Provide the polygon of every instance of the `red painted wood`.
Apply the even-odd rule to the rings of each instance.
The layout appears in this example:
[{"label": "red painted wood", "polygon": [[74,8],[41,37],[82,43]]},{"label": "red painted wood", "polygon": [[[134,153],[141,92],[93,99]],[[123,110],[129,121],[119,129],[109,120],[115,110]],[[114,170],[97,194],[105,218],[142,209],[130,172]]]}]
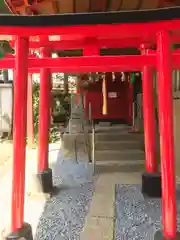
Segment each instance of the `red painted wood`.
[{"label": "red painted wood", "polygon": [[178,35],[179,26],[180,24],[180,20],[168,20],[166,21],[153,22],[145,23],[139,23],[133,24],[135,23],[123,24],[124,23],[118,24],[106,24],[88,25],[66,26],[61,26],[43,27],[39,26],[33,27],[26,27],[0,26],[0,31],[2,35],[7,35],[12,34],[10,35],[28,36],[32,36],[45,35],[43,36],[52,35],[57,35],[68,36],[73,36],[92,37],[111,38],[111,39],[115,38],[124,39],[141,38],[143,42],[151,40],[152,38],[155,39],[156,33],[162,30],[162,29],[171,31]]},{"label": "red painted wood", "polygon": [[160,139],[161,161],[162,192],[162,217],[164,237],[166,239],[174,239],[176,236],[177,227],[176,218],[176,201],[175,178],[174,148],[173,123],[173,112],[172,79],[172,59],[171,52],[170,37],[168,32],[162,31],[157,34],[157,60],[158,82],[158,91],[159,113],[159,119]]},{"label": "red painted wood", "polygon": [[89,89],[85,96],[86,110],[86,114],[88,117],[88,111],[89,105],[91,102],[92,115],[92,119],[120,119],[124,120],[128,122],[129,112],[128,105],[129,107],[129,100],[128,96],[129,86],[128,82],[123,82],[123,84],[120,80],[118,81],[113,83],[111,79],[107,77],[107,91],[108,93],[112,92],[116,92],[117,94],[117,98],[113,98],[107,97],[107,114],[103,116],[102,110],[103,102],[102,85],[102,81],[98,80],[100,81],[96,84],[93,84],[92,89],[92,90]]},{"label": "red painted wood", "polygon": [[[125,56],[91,56],[79,57],[75,57],[49,58],[29,58],[28,64],[29,68],[39,68],[43,67],[48,68],[53,68],[62,69],[62,72],[73,72],[73,71],[77,72],[79,68],[79,72],[104,72],[109,71],[107,72],[117,71],[118,73],[118,69],[122,71],[140,71],[144,64],[152,65],[153,67],[154,63],[155,65],[156,59],[155,55],[152,54],[148,56],[133,55]],[[0,60],[0,68],[13,68],[14,66],[14,59],[12,58],[6,58],[8,59],[4,59]],[[179,56],[176,56],[177,60],[178,60]]]},{"label": "red painted wood", "polygon": [[[29,68],[29,72],[39,72],[39,70],[42,66],[46,68],[50,68],[52,72],[107,72],[117,72],[122,71],[126,72],[131,71],[141,71],[144,65],[149,65],[155,68],[156,60],[156,54],[152,53],[146,56],[137,55],[133,55],[123,56],[125,55],[117,56],[97,56],[75,57],[53,58],[29,58],[28,63]],[[14,58],[7,58],[0,60],[0,69],[7,69],[14,68],[15,60]],[[178,51],[174,51],[173,56],[173,69],[180,69],[180,55]]]},{"label": "red painted wood", "polygon": [[[38,128],[39,136],[38,157],[38,172],[40,173],[47,170],[49,165],[48,162],[48,155],[49,137],[50,117],[50,110],[51,104],[50,100],[51,96],[51,77],[50,72],[48,68],[41,68],[40,73],[40,90],[39,111],[39,130]],[[46,57],[51,55],[50,50],[46,48],[42,48],[41,51],[41,57]]]},{"label": "red painted wood", "polygon": [[[89,72],[134,71],[141,71],[144,66],[151,66],[158,69],[159,79],[158,83],[159,87],[159,120],[161,144],[161,156],[162,190],[163,193],[162,200],[164,235],[167,239],[174,238],[176,234],[176,210],[175,187],[174,156],[173,129],[172,90],[172,69],[180,69],[180,56],[178,52],[174,52],[172,58],[170,48],[172,41],[167,33],[169,31],[179,38],[179,32],[180,20],[171,20],[158,22],[123,24],[91,25],[47,27],[14,27],[0,26],[0,30],[1,34],[6,34],[19,35],[16,54],[16,69],[15,86],[14,107],[15,111],[14,118],[14,151],[12,213],[12,232],[22,227],[23,219],[25,163],[25,150],[27,93],[27,68],[43,68],[42,73],[40,96],[40,141],[39,162],[38,171],[47,170],[48,166],[47,146],[48,146],[47,140],[49,124],[50,84],[47,80],[50,72],[46,68],[57,69],[62,72]],[[153,43],[158,35],[157,42],[158,49],[157,53],[150,53],[146,56],[92,56],[52,59],[49,57],[38,59],[32,58],[28,59],[28,46],[27,41],[24,37],[40,35],[53,35],[58,33],[66,38],[74,38],[78,36],[82,39],[87,37],[91,38],[106,39],[117,39],[125,42],[128,38],[132,45],[132,39],[137,39],[142,43]],[[128,88],[122,85],[118,89],[118,95],[117,99],[108,99],[108,115],[102,115],[102,94],[100,91],[87,93],[86,105],[90,100],[92,103],[92,118],[118,118],[129,119],[128,96]],[[9,58],[0,61],[0,68],[15,68],[15,59]],[[23,124],[19,124],[23,121]]]},{"label": "red painted wood", "polygon": [[145,146],[146,166],[146,171],[150,173],[154,173],[158,171],[158,167],[156,155],[156,123],[155,116],[154,95],[154,87],[153,72],[152,68],[148,66],[144,66],[143,71],[143,77],[142,81],[143,91],[143,106],[144,126],[144,130]]},{"label": "red painted wood", "polygon": [[12,197],[12,201],[11,224],[11,231],[15,232],[23,226],[24,218],[24,205],[25,183],[25,171],[26,149],[26,139],[27,105],[27,88],[28,66],[28,39],[19,37],[17,38],[16,53],[16,68],[14,82],[14,112],[13,121],[14,119],[13,128],[13,164]]},{"label": "red painted wood", "polygon": [[[64,50],[83,49],[87,47],[90,41],[87,37],[85,39],[83,36],[79,36],[78,38],[72,35],[72,36],[65,37],[61,36],[61,40],[51,41],[44,39],[36,41],[30,41],[30,48],[33,49],[38,49],[41,47],[48,47],[55,50]],[[132,47],[139,48],[140,45],[145,43],[146,42],[142,41],[141,37],[136,38],[118,39],[108,38],[100,39],[92,38],[91,37],[92,41],[91,43],[96,45],[96,47],[101,48],[125,48]],[[171,38],[172,43],[179,43],[180,41],[180,35],[173,35]],[[152,38],[152,36],[147,42],[149,46],[154,45],[156,42],[156,37]],[[11,40],[10,43],[13,48],[15,45],[15,41]]]}]

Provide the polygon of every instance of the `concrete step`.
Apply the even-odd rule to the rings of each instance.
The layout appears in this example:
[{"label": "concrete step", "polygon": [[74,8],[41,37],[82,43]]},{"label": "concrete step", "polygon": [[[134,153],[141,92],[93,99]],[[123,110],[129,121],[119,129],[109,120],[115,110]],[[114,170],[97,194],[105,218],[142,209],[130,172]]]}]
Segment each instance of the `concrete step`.
[{"label": "concrete step", "polygon": [[[130,161],[125,160],[127,161],[98,161],[96,164],[96,173],[111,173],[113,174],[118,172],[125,173],[130,173],[134,174],[134,172],[138,172],[141,173],[145,172],[145,161],[143,160],[139,160],[135,161],[129,160]],[[139,181],[141,182],[140,178]],[[140,175],[141,177],[141,174]]]},{"label": "concrete step", "polygon": [[[83,125],[81,123],[75,124],[71,122],[70,126],[68,125],[67,129],[66,127],[66,132],[69,132],[69,129],[72,134],[79,133],[83,133],[83,130],[84,129],[84,131],[84,132],[88,134],[90,131],[91,133],[91,127],[86,125],[84,125],[84,128],[83,128]],[[82,137],[83,139],[83,134]]]},{"label": "concrete step", "polygon": [[74,127],[76,128],[72,127],[70,128],[70,132],[73,133],[79,133],[83,132],[82,127],[80,126],[76,127],[78,126]]},{"label": "concrete step", "polygon": [[80,119],[70,119],[69,122],[70,124],[77,125],[82,124],[82,120]]},{"label": "concrete step", "polygon": [[71,119],[82,119],[82,115],[76,114],[72,114],[71,117]]},{"label": "concrete step", "polygon": [[120,125],[110,126],[106,126],[96,125],[95,127],[96,133],[111,133],[109,134],[113,133],[117,133],[115,134],[124,132],[126,133],[131,130],[131,127],[130,127],[126,125]]},{"label": "concrete step", "polygon": [[121,166],[126,165],[145,164],[145,161],[143,160],[138,160],[136,161],[132,160],[126,161],[128,160],[117,161],[119,160],[115,160],[109,161],[105,160],[103,161],[98,161],[96,165],[100,166],[107,165],[107,166],[116,165]]},{"label": "concrete step", "polygon": [[144,137],[143,134],[139,134],[123,132],[124,133],[111,132],[113,133],[97,133],[95,134],[95,138],[96,142],[101,141],[130,141],[135,140],[142,141]]},{"label": "concrete step", "polygon": [[99,150],[95,151],[95,157],[96,161],[115,161],[117,160],[122,161],[135,160],[133,161],[139,160],[143,160],[145,159],[145,155],[143,151],[139,150],[106,150]]},{"label": "concrete step", "polygon": [[129,150],[140,149],[141,146],[140,145],[139,141],[134,141],[136,140],[132,141],[131,140],[127,141],[100,141],[96,143],[96,150]]}]

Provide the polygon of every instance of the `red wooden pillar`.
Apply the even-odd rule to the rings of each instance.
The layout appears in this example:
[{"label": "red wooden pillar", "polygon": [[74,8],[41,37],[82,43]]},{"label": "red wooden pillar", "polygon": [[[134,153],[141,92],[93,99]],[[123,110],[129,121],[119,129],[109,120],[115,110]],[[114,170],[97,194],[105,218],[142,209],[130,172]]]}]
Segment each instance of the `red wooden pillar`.
[{"label": "red wooden pillar", "polygon": [[32,74],[28,74],[28,85],[27,102],[27,130],[28,146],[30,148],[32,148],[34,144],[34,124],[33,107],[33,91],[32,87],[33,89],[32,82]]},{"label": "red wooden pillar", "polygon": [[[39,138],[38,159],[38,177],[40,181],[42,189],[42,192],[48,192],[52,191],[53,186],[52,185],[52,170],[49,168],[48,159],[49,135],[50,120],[51,94],[51,77],[50,70],[46,68],[41,68],[40,73],[40,91],[39,112]],[[41,48],[41,57],[50,57],[51,55],[50,49],[46,48]]]},{"label": "red wooden pillar", "polygon": [[[144,66],[143,71],[142,85],[143,95],[143,109],[144,125],[144,129],[145,151],[145,157],[146,171],[142,176],[142,193],[147,195],[150,197],[161,197],[161,176],[159,172],[158,174],[158,165],[156,153],[156,121],[155,117],[154,94],[153,70],[151,66]],[[142,54],[146,54],[146,49],[144,48],[142,52]]]},{"label": "red wooden pillar", "polygon": [[[83,51],[83,55],[86,56],[99,56],[99,47],[96,39],[90,38],[91,39],[86,39],[86,47],[84,47]],[[84,98],[84,103],[87,104],[83,106],[85,106],[88,118],[89,120],[89,117],[91,117],[91,120],[93,120],[93,115],[92,111],[93,107],[90,101],[89,100],[89,96],[88,92],[87,92]],[[80,81],[84,81],[88,80],[88,74],[87,76],[87,80],[86,77],[84,79],[80,79]],[[91,112],[91,116],[90,116],[90,112]]]},{"label": "red wooden pillar", "polygon": [[[158,166],[156,152],[156,121],[155,114],[154,93],[154,81],[153,76],[154,70],[152,66],[144,66],[142,74],[142,80],[143,100],[143,108],[144,128],[144,134],[145,146],[146,166],[146,172],[152,175],[158,171]],[[148,51],[149,46],[145,44],[141,45],[142,55],[146,55],[147,50]]]},{"label": "red wooden pillar", "polygon": [[143,86],[143,106],[144,126],[144,130],[145,146],[146,166],[146,171],[149,173],[156,173],[158,170],[158,168],[156,156],[156,126],[155,113],[154,98],[153,69],[149,66],[144,66],[143,71],[142,88]]},{"label": "red wooden pillar", "polygon": [[168,32],[163,31],[157,34],[157,60],[158,82],[158,91],[159,113],[160,142],[161,158],[161,163],[162,185],[162,211],[163,233],[163,238],[157,238],[157,236],[161,234],[156,232],[155,239],[180,239],[180,233],[176,234],[176,229],[177,225],[176,220],[176,202],[175,179],[174,154],[174,148],[173,125],[173,107],[172,84],[172,61],[171,48],[170,37]]},{"label": "red wooden pillar", "polygon": [[28,239],[32,239],[32,233],[31,226],[24,222],[24,206],[25,184],[25,170],[26,148],[26,132],[27,110],[27,88],[28,66],[28,60],[29,42],[29,38],[17,37],[16,46],[16,60],[15,67],[14,90],[14,109],[13,140],[13,165],[12,198],[12,204],[11,229],[12,233],[5,239],[17,239],[17,236],[19,236],[19,240],[22,237],[26,238],[28,233],[29,235]]}]

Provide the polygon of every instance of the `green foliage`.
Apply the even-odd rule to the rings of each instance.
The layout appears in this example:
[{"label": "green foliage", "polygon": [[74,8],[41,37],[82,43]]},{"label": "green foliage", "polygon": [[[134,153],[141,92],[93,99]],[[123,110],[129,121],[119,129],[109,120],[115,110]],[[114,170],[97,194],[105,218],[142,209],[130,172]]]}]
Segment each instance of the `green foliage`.
[{"label": "green foliage", "polygon": [[[38,141],[38,132],[39,114],[39,90],[40,88],[39,83],[35,82],[33,84],[33,101],[34,119],[34,123],[35,139],[36,144]],[[66,99],[67,96],[63,95],[56,96],[59,98],[59,102],[57,105],[57,101],[58,100],[54,101],[55,105],[54,107],[55,111],[60,113],[61,115],[65,116],[64,119],[67,120],[67,115],[66,111],[63,107],[63,102],[64,102],[68,101]],[[50,128],[49,138],[49,142],[54,142],[58,140],[59,136],[59,130],[57,126],[52,124],[52,125]]]},{"label": "green foliage", "polygon": [[9,42],[5,40],[0,40],[0,58],[2,58],[6,56],[6,54],[11,53],[9,54],[14,54],[15,52],[13,48],[11,47]]},{"label": "green foliage", "polygon": [[136,76],[140,76],[142,74],[139,72],[131,72],[130,75],[130,83],[133,84],[134,84],[135,80],[136,80]]},{"label": "green foliage", "polygon": [[4,51],[0,49],[0,58],[4,58],[5,56],[5,55]]},{"label": "green foliage", "polygon": [[134,84],[135,80],[135,74],[136,73],[132,72],[130,74],[130,83],[133,84]]},{"label": "green foliage", "polygon": [[35,82],[33,84],[33,105],[34,121],[34,131],[35,143],[39,142],[38,141],[38,129],[39,115],[38,117],[39,111],[39,91],[40,87],[39,89],[39,84]]},{"label": "green foliage", "polygon": [[68,94],[61,93],[59,94],[54,96],[54,113],[55,117],[57,115],[63,115],[67,117],[69,117],[70,109],[70,95]]}]

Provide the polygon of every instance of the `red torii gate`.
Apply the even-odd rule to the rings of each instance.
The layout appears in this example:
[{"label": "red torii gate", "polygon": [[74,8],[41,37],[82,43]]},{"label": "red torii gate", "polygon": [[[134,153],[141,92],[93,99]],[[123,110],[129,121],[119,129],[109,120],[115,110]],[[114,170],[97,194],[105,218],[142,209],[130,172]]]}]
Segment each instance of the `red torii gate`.
[{"label": "red torii gate", "polygon": [[[0,33],[5,34],[10,33],[17,36],[16,45],[16,59],[8,58],[0,61],[0,68],[15,68],[14,91],[14,130],[13,134],[14,142],[14,152],[12,207],[12,224],[11,228],[12,232],[6,239],[19,239],[23,237],[28,240],[32,240],[32,233],[31,226],[24,222],[24,190],[25,168],[26,123],[27,115],[27,84],[28,68],[35,72],[37,68],[41,68],[40,97],[40,125],[39,129],[40,141],[39,148],[38,175],[42,182],[45,191],[52,191],[52,171],[48,167],[48,139],[49,117],[49,97],[50,91],[49,68],[61,70],[63,72],[90,72],[97,71],[101,72],[110,71],[143,71],[143,94],[145,130],[146,166],[147,173],[143,174],[143,183],[142,190],[150,195],[154,194],[150,187],[155,189],[156,195],[160,190],[161,177],[162,179],[162,215],[164,230],[162,236],[158,231],[154,239],[179,239],[179,233],[177,233],[176,212],[175,177],[174,164],[173,114],[172,107],[172,70],[179,68],[179,52],[172,53],[171,46],[173,39],[170,35],[179,36],[180,17],[178,8],[172,9],[159,10],[158,16],[156,10],[141,14],[146,19],[137,20],[136,25],[132,24],[141,13],[136,11],[130,12],[110,13],[109,18],[107,13],[95,14],[90,15],[86,14],[82,14],[79,20],[79,15],[72,17],[73,15],[24,17],[0,16],[0,23],[4,25],[0,27]],[[97,45],[90,41],[84,50],[84,57],[78,57],[50,59],[49,55],[49,49],[42,48],[42,59],[28,58],[29,46],[29,35],[44,35],[49,34],[57,34],[72,36],[84,36],[81,38],[107,38],[109,34],[111,39],[128,39],[130,40],[139,38],[144,45],[142,51],[142,56],[99,56],[99,49]],[[158,89],[160,140],[161,150],[161,176],[157,172],[157,164],[156,157],[154,153],[155,135],[155,130],[154,107],[152,99],[153,88],[152,85],[152,72],[156,69],[158,73]],[[157,47],[156,53],[147,51],[147,43],[156,43]],[[70,19],[65,26],[58,26],[57,22],[65,23],[69,16]],[[33,23],[28,23],[30,18]],[[168,13],[170,18],[166,19]],[[81,25],[83,20],[84,26]],[[60,18],[58,22],[56,18]]]}]

